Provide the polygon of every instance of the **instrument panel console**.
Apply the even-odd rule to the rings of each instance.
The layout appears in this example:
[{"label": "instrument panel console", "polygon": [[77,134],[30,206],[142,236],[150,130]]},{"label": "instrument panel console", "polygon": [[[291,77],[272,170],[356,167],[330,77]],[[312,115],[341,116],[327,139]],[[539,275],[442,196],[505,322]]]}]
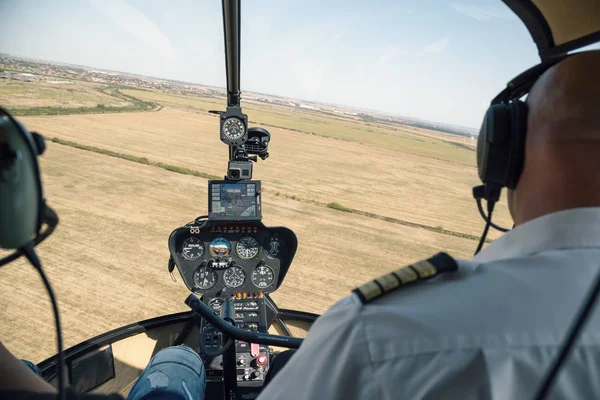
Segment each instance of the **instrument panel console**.
[{"label": "instrument panel console", "polygon": [[169,251],[174,262],[188,289],[194,293],[213,296],[237,296],[245,298],[251,298],[274,291],[281,285],[294,257],[297,247],[297,238],[290,229],[283,227],[267,227],[260,222],[247,222],[207,221],[202,225],[189,225],[175,229],[169,237]]}]

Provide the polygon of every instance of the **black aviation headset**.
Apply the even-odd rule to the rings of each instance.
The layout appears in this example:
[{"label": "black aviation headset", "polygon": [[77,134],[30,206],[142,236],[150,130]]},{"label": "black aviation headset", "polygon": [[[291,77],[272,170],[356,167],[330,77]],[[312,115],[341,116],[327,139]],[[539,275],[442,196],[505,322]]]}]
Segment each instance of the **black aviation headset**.
[{"label": "black aviation headset", "polygon": [[[56,214],[46,203],[43,197],[43,191],[37,157],[43,154],[46,148],[43,136],[35,132],[29,132],[5,110],[0,107],[0,249],[17,249],[14,253],[0,260],[0,267],[26,254],[24,249],[30,245],[35,246],[43,241],[52,233],[58,222],[58,218]],[[46,224],[46,229],[42,232],[42,226]]]},{"label": "black aviation headset", "polygon": [[16,251],[0,260],[0,267],[24,255],[39,273],[50,297],[54,314],[57,332],[59,398],[65,399],[64,382],[64,357],[60,322],[57,303],[51,286],[43,270],[40,262],[33,248],[51,235],[58,223],[57,214],[45,203],[37,157],[45,152],[45,144],[43,136],[37,133],[28,131],[5,110],[0,107],[0,249]]},{"label": "black aviation headset", "polygon": [[[475,254],[481,250],[490,226],[503,232],[509,231],[491,222],[492,214],[495,204],[499,199],[502,188],[515,189],[522,171],[525,157],[525,143],[527,128],[528,105],[520,99],[529,92],[531,88],[540,76],[551,67],[569,56],[565,55],[537,65],[521,74],[509,82],[506,88],[493,99],[484,117],[477,142],[477,159],[478,173],[483,185],[473,187],[473,195],[477,202],[478,209],[486,224],[485,228]],[[481,202],[482,198],[487,201],[487,215],[485,215]]]}]

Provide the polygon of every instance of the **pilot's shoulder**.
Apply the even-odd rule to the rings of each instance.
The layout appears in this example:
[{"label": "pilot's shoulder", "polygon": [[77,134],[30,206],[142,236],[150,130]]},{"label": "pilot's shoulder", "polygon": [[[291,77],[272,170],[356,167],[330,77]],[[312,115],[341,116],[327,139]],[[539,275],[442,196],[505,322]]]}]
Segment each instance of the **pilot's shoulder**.
[{"label": "pilot's shoulder", "polygon": [[416,285],[422,282],[443,274],[453,273],[459,270],[459,264],[469,263],[461,260],[456,260],[446,253],[441,252],[429,258],[397,269],[370,281],[354,289],[353,292],[362,304],[367,304],[391,293],[411,285]]}]

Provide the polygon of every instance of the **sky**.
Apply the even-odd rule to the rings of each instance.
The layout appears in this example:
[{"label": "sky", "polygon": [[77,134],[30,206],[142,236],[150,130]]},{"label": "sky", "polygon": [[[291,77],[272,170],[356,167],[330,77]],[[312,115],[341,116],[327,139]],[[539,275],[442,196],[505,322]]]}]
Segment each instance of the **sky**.
[{"label": "sky", "polygon": [[[242,0],[241,86],[243,90],[377,110],[397,115],[478,128],[491,98],[505,86],[508,80],[539,61],[535,46],[522,22],[499,0],[460,0],[456,1],[412,0],[353,1],[349,0]],[[220,0],[20,0],[0,0],[0,52],[16,55],[222,87],[226,85],[221,4]]]}]

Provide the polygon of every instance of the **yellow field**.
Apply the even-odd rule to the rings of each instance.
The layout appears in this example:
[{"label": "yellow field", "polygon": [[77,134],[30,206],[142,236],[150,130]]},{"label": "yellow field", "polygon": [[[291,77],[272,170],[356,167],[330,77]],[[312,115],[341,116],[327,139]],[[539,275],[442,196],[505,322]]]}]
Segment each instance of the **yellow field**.
[{"label": "yellow field", "polygon": [[[280,128],[268,128],[272,135],[271,158],[255,165],[255,179],[263,179],[265,225],[285,225],[296,231],[300,244],[296,259],[281,289],[272,296],[280,306],[320,313],[361,282],[443,249],[458,257],[470,257],[478,242],[474,240],[342,212],[309,202],[337,202],[354,209],[465,234],[479,235],[483,227],[469,192],[477,182],[473,151],[452,145],[463,140],[409,128],[399,131],[364,133],[360,144],[345,127],[354,124],[353,132],[361,132],[367,125],[361,122],[315,114],[309,117],[327,127],[313,135]],[[60,215],[61,223],[55,234],[38,250],[57,294],[62,312],[66,346],[71,346],[97,334],[142,319],[187,309],[182,303],[188,292],[182,282],[173,283],[167,271],[167,236],[175,228],[206,212],[207,180],[50,142],[42,164],[47,199]],[[122,114],[22,117],[25,125],[48,136],[223,176],[227,163],[227,148],[218,140],[218,120],[192,104],[177,104],[179,96],[149,93],[166,108],[158,112]],[[39,361],[55,352],[51,311],[41,283],[32,268],[22,262],[0,269],[0,290],[3,294],[0,304],[0,338],[17,356]],[[255,104],[244,108],[251,120],[276,125],[273,114],[285,115],[286,109]],[[496,221],[505,225],[509,222],[505,204],[498,206]],[[290,115],[282,124],[302,131],[292,123],[306,116]],[[416,146],[401,147],[411,135],[420,140]],[[189,98],[190,102],[212,100]],[[250,110],[262,107],[262,114]],[[209,108],[223,109],[218,103]]]},{"label": "yellow field", "polygon": [[[287,128],[296,131],[374,146],[379,148],[455,162],[466,165],[474,165],[474,145],[465,139],[459,140],[457,136],[434,134],[423,135],[418,129],[407,127],[398,127],[377,123],[364,123],[353,117],[345,117],[270,104],[244,103],[243,111],[249,115],[249,121],[271,127]],[[207,111],[213,109],[219,110],[224,109],[225,99],[175,95],[137,90],[122,90],[123,93],[144,100],[148,100],[176,108],[191,111]],[[455,142],[464,142],[463,147],[455,146]],[[452,138],[452,144],[448,143],[448,137]],[[465,151],[465,147],[470,147],[472,151]]]}]

